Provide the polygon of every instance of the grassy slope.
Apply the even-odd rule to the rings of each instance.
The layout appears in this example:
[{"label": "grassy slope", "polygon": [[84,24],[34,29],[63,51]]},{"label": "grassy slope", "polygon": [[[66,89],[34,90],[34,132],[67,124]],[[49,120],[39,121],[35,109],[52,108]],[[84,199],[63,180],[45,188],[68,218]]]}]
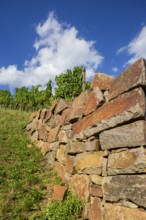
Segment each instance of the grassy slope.
[{"label": "grassy slope", "polygon": [[31,217],[37,213],[41,213],[40,202],[44,196],[43,189],[45,189],[44,183],[47,182],[47,176],[45,168],[45,162],[41,156],[39,151],[35,147],[27,148],[30,143],[27,137],[25,131],[25,127],[30,113],[23,113],[18,111],[6,110],[0,109],[0,220],[9,220],[16,219],[14,220],[33,219],[38,219],[40,217],[35,218]]}]

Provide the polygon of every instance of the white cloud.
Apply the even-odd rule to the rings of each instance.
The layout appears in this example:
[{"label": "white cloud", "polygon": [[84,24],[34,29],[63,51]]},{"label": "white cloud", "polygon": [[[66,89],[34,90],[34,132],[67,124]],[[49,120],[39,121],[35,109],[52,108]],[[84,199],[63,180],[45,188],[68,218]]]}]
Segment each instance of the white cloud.
[{"label": "white cloud", "polygon": [[126,65],[130,65],[135,62],[135,61],[141,57],[142,57],[146,58],[146,26],[144,26],[136,37],[130,41],[128,45],[120,48],[117,52],[118,53],[122,53],[126,51],[131,57],[125,64],[124,66]]},{"label": "white cloud", "polygon": [[53,12],[50,12],[47,20],[37,25],[36,30],[38,37],[33,46],[36,50],[36,54],[31,60],[27,60],[23,63],[25,65],[23,70],[18,70],[16,65],[5,67],[0,67],[0,84],[7,85],[11,87],[31,86],[32,85],[41,84],[43,87],[49,79],[54,80],[55,76],[65,71],[70,68],[71,69],[75,66],[82,65],[86,67],[87,73],[87,78],[92,77],[99,66],[102,62],[103,58],[94,47],[95,41],[87,41],[83,38],[78,36],[78,30],[74,27],[64,23],[59,22],[55,16]]},{"label": "white cloud", "polygon": [[115,74],[118,70],[118,68],[117,67],[113,67],[112,70]]}]

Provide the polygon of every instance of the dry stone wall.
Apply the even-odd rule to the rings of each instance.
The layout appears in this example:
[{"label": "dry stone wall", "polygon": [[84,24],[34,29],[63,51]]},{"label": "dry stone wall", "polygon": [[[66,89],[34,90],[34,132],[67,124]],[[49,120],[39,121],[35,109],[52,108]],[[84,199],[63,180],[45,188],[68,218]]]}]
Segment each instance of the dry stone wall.
[{"label": "dry stone wall", "polygon": [[[146,64],[145,60],[142,58],[129,67],[119,76],[115,79],[105,74],[96,74],[92,84],[92,91],[85,91],[71,103],[67,102],[63,100],[55,101],[50,109],[44,109],[32,114],[26,129],[27,129],[31,138],[47,159],[47,163],[53,166],[57,170],[58,174],[66,184],[67,187],[74,191],[77,195],[84,203],[84,209],[82,215],[83,219],[98,220],[146,220],[146,123],[145,119],[146,109]],[[54,199],[62,199],[66,188],[64,187],[54,186]]]}]

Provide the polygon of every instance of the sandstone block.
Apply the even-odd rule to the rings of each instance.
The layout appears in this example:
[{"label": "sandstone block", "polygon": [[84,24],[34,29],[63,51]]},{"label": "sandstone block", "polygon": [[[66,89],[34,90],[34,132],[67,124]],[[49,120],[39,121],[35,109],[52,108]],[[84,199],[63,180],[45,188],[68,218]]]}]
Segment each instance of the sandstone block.
[{"label": "sandstone block", "polygon": [[146,175],[142,174],[144,175],[121,175],[109,177],[104,177],[103,182],[103,194],[106,201],[116,202],[122,199],[130,200],[132,202],[142,207],[146,208]]},{"label": "sandstone block", "polygon": [[62,181],[66,181],[66,174],[64,165],[63,165],[59,162],[54,162],[54,167],[57,172],[58,176],[60,177]]},{"label": "sandstone block", "polygon": [[102,107],[98,109],[93,113],[80,120],[73,124],[72,129],[73,129],[73,133],[74,135],[79,134],[79,133],[84,131],[85,136],[88,137],[92,136],[94,134],[104,130],[108,128],[111,128],[117,125],[135,118],[144,117],[145,113],[145,96],[144,92],[141,88],[137,88],[139,89],[136,89],[121,95],[116,98],[108,103],[105,103]]},{"label": "sandstone block", "polygon": [[72,173],[73,172],[74,164],[74,157],[72,156],[67,155],[66,158],[65,164],[65,168],[67,172]]},{"label": "sandstone block", "polygon": [[38,139],[38,131],[37,131],[33,132],[33,133],[30,137],[33,142],[36,142]]},{"label": "sandstone block", "polygon": [[99,88],[96,88],[96,89],[89,93],[87,101],[85,105],[84,111],[83,114],[86,115],[90,114],[91,113],[97,109],[101,104],[102,102],[103,104],[104,99],[103,94]]},{"label": "sandstone block", "polygon": [[52,199],[55,200],[62,201],[64,198],[64,196],[67,190],[67,187],[58,185],[55,185],[54,187]]},{"label": "sandstone block", "polygon": [[59,162],[64,164],[65,163],[67,154],[66,151],[67,148],[66,145],[60,145],[59,149],[57,151],[56,157]]},{"label": "sandstone block", "polygon": [[51,165],[54,163],[56,154],[55,151],[50,151],[52,152],[48,152],[45,156],[47,158],[47,162],[50,166]]},{"label": "sandstone block", "polygon": [[109,90],[109,98],[110,100],[116,97],[120,94],[131,89],[141,85],[142,86],[144,85],[145,87],[146,77],[146,63],[144,59],[143,58],[139,59],[139,60],[129,67],[121,74],[115,79],[111,86]]},{"label": "sandstone block", "polygon": [[86,151],[99,151],[100,143],[99,145],[99,140],[97,139],[93,139],[95,140],[85,142]]},{"label": "sandstone block", "polygon": [[80,199],[85,202],[88,202],[89,197],[89,193],[90,181],[88,176],[86,175],[81,175],[75,174],[70,180],[69,187],[79,198]]},{"label": "sandstone block", "polygon": [[56,127],[52,129],[51,129],[49,133],[48,132],[47,140],[49,143],[56,142],[57,141],[57,137],[60,127]]},{"label": "sandstone block", "polygon": [[65,100],[61,99],[58,101],[56,108],[55,109],[54,115],[55,114],[61,114],[62,111],[68,107],[67,102]]},{"label": "sandstone block", "polygon": [[142,120],[132,123],[105,131],[103,131],[100,135],[100,142],[102,150],[115,148],[130,147],[134,147],[144,145],[146,145],[146,131],[145,133],[146,127],[146,122]]},{"label": "sandstone block", "polygon": [[50,150],[55,151],[57,151],[59,148],[59,142],[53,142],[55,143],[50,143]]},{"label": "sandstone block", "polygon": [[36,114],[36,119],[39,120],[40,118],[41,113],[42,109],[39,109]]},{"label": "sandstone block", "polygon": [[110,154],[108,158],[108,165],[107,167],[108,171],[108,175],[124,174],[140,173],[146,173],[146,150],[144,147],[140,147],[140,148],[133,149],[124,151],[123,152]]},{"label": "sandstone block", "polygon": [[44,120],[43,119],[45,118],[47,111],[47,109],[42,109],[40,116],[40,119]]},{"label": "sandstone block", "polygon": [[104,73],[97,73],[94,77],[94,78],[91,84],[91,88],[94,89],[97,87],[102,90],[106,90],[109,89],[109,88],[111,84],[114,80],[114,77],[108,75]]},{"label": "sandstone block", "polygon": [[141,209],[133,209],[122,206],[116,205],[118,204],[113,204],[107,203],[106,205],[105,203],[104,214],[104,220],[145,220],[146,218],[146,211],[145,211]]},{"label": "sandstone block", "polygon": [[99,185],[103,185],[102,184],[103,177],[96,175],[90,175],[90,179],[92,183]]},{"label": "sandstone block", "polygon": [[75,159],[75,169],[76,169],[78,173],[95,174],[100,175],[102,171],[103,156],[103,152],[96,152],[92,153],[86,153],[78,154]]},{"label": "sandstone block", "polygon": [[42,123],[39,127],[38,131],[39,133],[39,139],[42,140],[46,140],[47,130],[46,131],[46,126],[43,124]]},{"label": "sandstone block", "polygon": [[61,130],[59,133],[58,138],[60,143],[68,143],[68,136],[67,131]]},{"label": "sandstone block", "polygon": [[66,109],[62,112],[60,120],[60,126],[62,126],[68,124],[69,122],[67,118],[68,115],[71,110],[70,108],[68,109]]},{"label": "sandstone block", "polygon": [[84,152],[86,150],[85,145],[85,143],[76,141],[77,142],[72,141],[74,142],[70,142],[68,145],[67,150],[68,153],[73,153],[74,154]]},{"label": "sandstone block", "polygon": [[[89,214],[89,219],[92,220],[103,220],[102,212],[102,208],[101,201],[99,198],[93,198],[91,204]],[[109,220],[111,220],[110,218]]]},{"label": "sandstone block", "polygon": [[49,124],[51,129],[58,127],[60,123],[60,115],[54,115],[56,116],[52,116],[48,124]]},{"label": "sandstone block", "polygon": [[46,112],[45,117],[43,121],[45,122],[43,123],[46,123],[50,120],[52,113],[50,109],[47,109]]},{"label": "sandstone block", "polygon": [[86,91],[82,93],[76,98],[75,98],[73,102],[69,112],[68,113],[67,117],[67,121],[69,121],[73,122],[82,117],[85,107],[86,104],[88,99],[89,95],[90,92],[88,91]]},{"label": "sandstone block", "polygon": [[102,187],[97,185],[93,185],[91,188],[90,195],[96,197],[102,197],[103,196]]}]

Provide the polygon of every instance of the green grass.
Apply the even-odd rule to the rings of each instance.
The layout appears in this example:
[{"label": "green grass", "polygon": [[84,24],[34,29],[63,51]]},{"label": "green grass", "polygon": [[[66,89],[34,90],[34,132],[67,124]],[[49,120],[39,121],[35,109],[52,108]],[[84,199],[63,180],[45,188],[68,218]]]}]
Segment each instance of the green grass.
[{"label": "green grass", "polygon": [[[30,113],[27,113],[14,110],[5,110],[0,108],[0,220],[68,220],[72,220],[77,219],[78,213],[81,209],[81,203],[71,193],[67,193],[65,200],[62,202],[51,202],[49,207],[47,203],[46,192],[47,185],[52,186],[55,184],[64,185],[64,184],[53,169],[47,166],[46,160],[41,156],[40,152],[31,142],[28,138],[25,128],[29,117]],[[62,216],[61,218],[57,216],[59,215]]]},{"label": "green grass", "polygon": [[45,195],[46,183],[50,183],[53,178],[53,181],[59,183],[59,178],[55,174],[53,170],[49,172],[46,168],[46,164],[38,149],[34,147],[29,148],[28,145],[32,144],[28,138],[25,131],[25,127],[30,113],[26,113],[18,111],[0,109],[0,220],[9,220],[42,219],[41,217],[31,217],[34,216],[41,216],[42,211],[40,205],[42,200],[45,199]]}]

